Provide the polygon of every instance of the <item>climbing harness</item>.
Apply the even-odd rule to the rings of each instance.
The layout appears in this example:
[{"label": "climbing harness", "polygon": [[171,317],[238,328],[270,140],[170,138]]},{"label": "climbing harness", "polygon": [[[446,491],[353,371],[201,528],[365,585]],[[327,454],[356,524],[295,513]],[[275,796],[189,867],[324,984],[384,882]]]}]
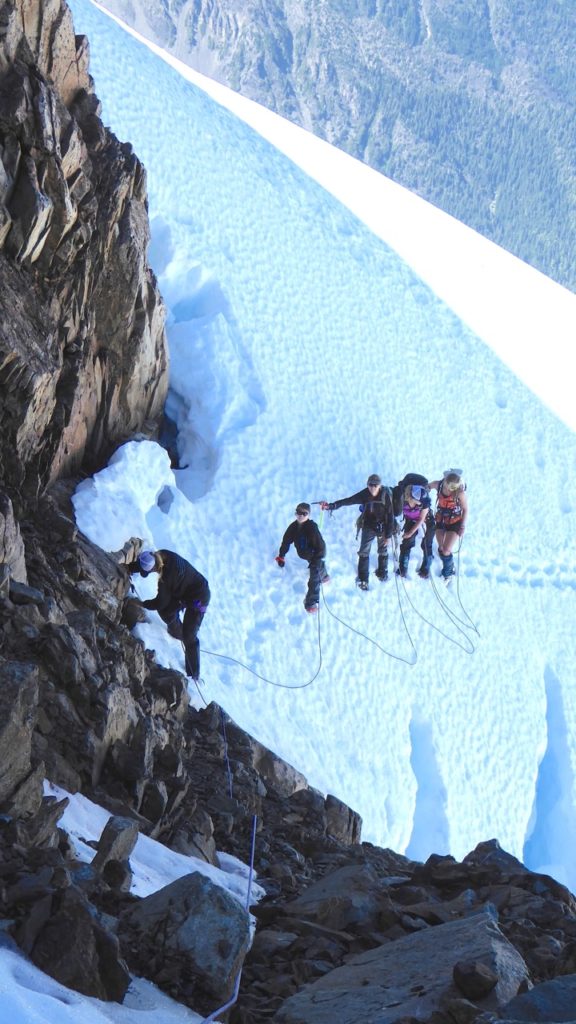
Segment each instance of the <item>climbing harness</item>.
[{"label": "climbing harness", "polygon": [[441,529],[446,529],[462,520],[463,510],[460,499],[464,487],[447,495],[443,494],[443,481],[438,488],[436,503],[436,517],[437,527]]}]

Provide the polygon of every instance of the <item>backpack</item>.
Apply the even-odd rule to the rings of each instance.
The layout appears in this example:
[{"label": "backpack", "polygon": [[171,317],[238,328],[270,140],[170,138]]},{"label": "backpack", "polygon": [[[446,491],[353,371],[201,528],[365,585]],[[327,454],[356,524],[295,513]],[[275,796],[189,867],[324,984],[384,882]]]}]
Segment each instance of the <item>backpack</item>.
[{"label": "backpack", "polygon": [[[382,491],[382,498],[377,500],[384,506],[386,513],[386,518],[382,520],[383,524],[381,528],[376,530],[377,534],[383,531],[386,527],[391,531],[394,525],[393,496],[393,492],[388,486],[383,486]],[[356,521],[356,539],[358,539],[360,532],[364,525],[364,519],[366,510],[364,504],[360,504],[359,507],[360,514]]]},{"label": "backpack", "polygon": [[417,485],[428,488],[428,479],[421,475],[414,473],[408,473],[393,489],[393,506],[394,516],[401,516],[403,509],[403,499],[406,486]]}]

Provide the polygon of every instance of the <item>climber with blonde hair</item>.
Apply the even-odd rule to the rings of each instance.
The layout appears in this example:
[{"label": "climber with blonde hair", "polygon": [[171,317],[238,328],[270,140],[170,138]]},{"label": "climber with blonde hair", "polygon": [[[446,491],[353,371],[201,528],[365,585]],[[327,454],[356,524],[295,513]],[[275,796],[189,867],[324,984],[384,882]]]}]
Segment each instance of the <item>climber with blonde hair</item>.
[{"label": "climber with blonde hair", "polygon": [[436,520],[436,537],[438,545],[438,553],[443,565],[441,576],[448,581],[455,573],[453,551],[457,541],[463,537],[465,530],[468,514],[468,501],[466,493],[466,487],[462,475],[462,470],[456,469],[450,469],[445,472],[441,480],[430,481],[429,487],[437,491],[437,500],[435,516]]}]

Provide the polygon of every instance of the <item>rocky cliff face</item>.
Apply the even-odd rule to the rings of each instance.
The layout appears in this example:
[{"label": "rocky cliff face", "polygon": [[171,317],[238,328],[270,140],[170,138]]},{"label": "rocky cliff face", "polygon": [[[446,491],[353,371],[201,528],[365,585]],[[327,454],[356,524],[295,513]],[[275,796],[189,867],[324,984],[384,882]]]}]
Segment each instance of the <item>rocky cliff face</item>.
[{"label": "rocky cliff face", "polygon": [[[361,842],[361,821],[351,808],[309,786],[305,776],[234,725],[216,705],[191,709],[185,677],[160,667],[130,632],[140,610],[129,597],[126,569],[141,545],[137,539],[114,555],[105,554],[77,532],[69,499],[78,478],[63,475],[100,461],[117,439],[141,430],[159,414],[166,385],[161,306],[145,261],[147,233],[143,172],[136,158],[103,129],[87,71],[85,41],[76,39],[65,6],[24,1],[1,8],[0,127],[3,210],[0,275],[2,386],[0,465],[5,476],[0,492],[0,916],[2,932],[42,969],[72,989],[106,1000],[123,1000],[132,970],[200,1012],[211,1012],[230,997],[240,965],[244,967],[239,1002],[230,1014],[233,1024],[413,1021],[447,1024],[509,1020],[567,1020],[576,990],[576,904],[570,892],[550,878],[530,873],[494,841],[482,844],[459,864],[450,857],[431,857],[425,866]],[[254,816],[257,821],[255,866],[267,896],[256,909],[258,929],[250,951],[247,914],[236,901],[195,872],[142,900],[130,895],[130,858],[139,832],[214,866],[220,850],[248,860]],[[111,812],[90,864],[80,863],[59,822],[67,799],[44,793],[46,781],[71,793],[80,791]]]},{"label": "rocky cliff face", "polygon": [[[576,989],[576,901],[566,889],[547,876],[532,874],[491,840],[457,863],[452,857],[431,857],[425,865],[361,842],[359,817],[341,802],[310,787],[304,776],[241,730],[214,704],[197,711],[190,707],[185,678],[159,666],[128,630],[139,610],[127,597],[128,581],[122,565],[133,558],[137,543],[110,557],[89,543],[74,527],[69,500],[74,481],[60,482],[41,497],[38,510],[18,530],[6,502],[0,541],[0,635],[0,915],[18,945],[38,966],[69,987],[103,999],[123,1000],[131,969],[198,1011],[209,1013],[229,998],[239,966],[244,964],[240,998],[229,1019],[235,1024],[319,1024],[396,1021],[438,1024],[488,1024],[497,1020],[560,1020]],[[248,861],[253,815],[257,816],[255,866],[267,896],[255,909],[258,928],[249,953],[246,915],[238,904],[194,872],[143,901],[130,895],[130,856],[139,831],[172,848],[217,865],[219,849]],[[42,792],[45,778],[71,792],[80,791],[111,812],[90,865],[79,863],[58,823],[64,802]],[[28,585],[13,578],[9,567],[24,556]]]},{"label": "rocky cliff face", "polygon": [[59,0],[7,0],[0,9],[0,435],[0,473],[14,495],[31,495],[57,477],[100,462],[123,440],[160,415],[167,386],[163,306],[146,259],[148,241],[145,172],[128,144],[121,144],[104,128],[88,71],[88,42],[75,34],[69,9]]}]

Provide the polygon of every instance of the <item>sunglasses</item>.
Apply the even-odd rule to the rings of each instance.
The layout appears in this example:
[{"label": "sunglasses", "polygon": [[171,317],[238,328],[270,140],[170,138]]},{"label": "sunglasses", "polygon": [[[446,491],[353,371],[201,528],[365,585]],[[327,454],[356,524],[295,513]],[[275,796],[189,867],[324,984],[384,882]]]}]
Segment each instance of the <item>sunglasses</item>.
[{"label": "sunglasses", "polygon": [[300,510],[296,509],[294,514],[298,517],[302,516],[303,517],[307,517],[310,513],[307,511]]}]

